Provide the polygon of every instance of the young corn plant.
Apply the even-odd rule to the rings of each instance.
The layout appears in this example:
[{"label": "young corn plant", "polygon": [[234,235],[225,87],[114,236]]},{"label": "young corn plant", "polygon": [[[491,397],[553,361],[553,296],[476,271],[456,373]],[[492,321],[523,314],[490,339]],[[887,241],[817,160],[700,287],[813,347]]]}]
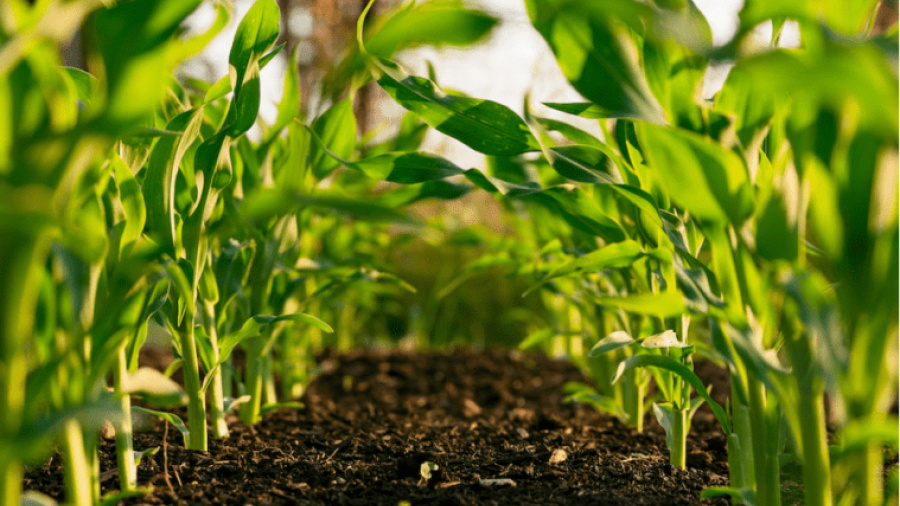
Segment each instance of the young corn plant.
[{"label": "young corn plant", "polygon": [[[778,504],[780,500],[779,468],[785,451],[795,454],[803,466],[805,499],[808,504],[832,504],[834,491],[847,500],[874,504],[882,500],[877,453],[886,440],[879,430],[897,422],[884,416],[880,396],[895,384],[896,373],[883,361],[896,336],[896,307],[874,303],[875,293],[892,302],[896,294],[896,194],[894,182],[897,168],[889,161],[896,152],[896,56],[879,48],[896,46],[896,36],[849,39],[831,36],[815,19],[824,20],[836,31],[860,37],[877,2],[855,5],[789,9],[765,2],[748,2],[741,14],[741,28],[733,43],[713,51],[703,19],[691,2],[620,2],[603,6],[588,2],[526,2],[531,20],[550,45],[570,83],[590,102],[550,106],[566,112],[599,119],[606,149],[548,145],[535,127],[500,105],[439,90],[431,81],[405,74],[397,63],[369,55],[373,77],[389,95],[437,129],[488,155],[511,156],[541,150],[550,165],[577,186],[547,187],[532,179],[510,181],[472,170],[464,175],[482,189],[552,207],[576,228],[597,235],[602,251],[628,238],[657,249],[675,280],[662,276],[670,290],[647,282],[647,291],[623,297],[600,295],[597,303],[662,320],[692,313],[732,372],[732,423],[722,423],[728,432],[733,496],[747,503]],[[861,392],[847,374],[857,366],[878,371],[875,393],[851,394],[855,410],[841,458],[858,466],[838,466],[847,482],[834,483],[826,436],[823,399],[826,389],[842,402],[847,392]],[[785,17],[798,20],[804,44],[801,50],[776,50],[754,55],[742,53],[742,41],[756,24],[773,18],[781,28]],[[714,102],[695,100],[708,60],[726,55],[737,61],[727,84]],[[665,378],[659,378],[680,412],[688,408],[687,393]],[[687,325],[682,324],[680,345],[665,347],[668,360],[683,366]],[[864,82],[839,69],[856,61],[874,78]],[[781,417],[787,420],[789,448],[782,445]],[[570,128],[555,126],[555,131],[578,135],[581,142],[591,141]],[[641,354],[631,358],[633,364],[663,356]],[[823,75],[847,75],[825,86]],[[615,209],[625,203],[638,213],[623,214]],[[675,325],[651,324],[656,331],[679,328]],[[612,179],[609,166],[617,166],[621,180]],[[804,79],[794,79],[796,69],[804,69]]]},{"label": "young corn plant", "polygon": [[[167,52],[177,50],[170,37],[196,3],[151,2],[100,9],[98,2],[74,2],[69,5],[35,6],[15,0],[4,5],[2,16],[0,70],[4,132],[0,158],[0,186],[2,194],[0,257],[2,264],[0,382],[1,411],[0,502],[17,505],[21,496],[22,459],[42,454],[49,437],[62,433],[68,497],[73,504],[89,504],[99,500],[99,484],[91,480],[97,473],[95,453],[99,420],[121,418],[101,387],[122,338],[117,327],[102,327],[96,311],[97,300],[104,301],[106,281],[125,284],[108,286],[111,294],[129,293],[142,276],[119,271],[110,276],[106,264],[108,216],[100,206],[109,202],[87,187],[96,182],[103,189],[110,176],[101,159],[110,152],[118,132],[133,132],[151,113],[164,88],[160,80],[174,64]],[[87,72],[60,67],[57,44],[69,39],[90,15],[85,27],[94,75],[104,76],[98,86]],[[152,78],[136,77],[138,68],[155,68]],[[35,310],[41,297],[45,321],[36,321]],[[54,274],[44,273],[52,250]],[[119,306],[108,313],[119,316],[126,309]],[[57,326],[63,326],[62,338],[55,340]],[[136,31],[125,34],[119,29],[125,25]],[[30,348],[44,349],[31,359]],[[130,267],[142,272],[140,259]],[[37,344],[32,336],[51,340]],[[57,295],[65,298],[62,304],[53,302]]]}]

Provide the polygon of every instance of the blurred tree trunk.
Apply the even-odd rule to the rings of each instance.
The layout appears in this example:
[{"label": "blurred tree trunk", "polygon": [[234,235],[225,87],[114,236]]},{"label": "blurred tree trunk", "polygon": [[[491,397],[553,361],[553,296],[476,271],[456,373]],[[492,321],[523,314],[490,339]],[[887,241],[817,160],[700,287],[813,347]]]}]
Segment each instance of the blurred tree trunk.
[{"label": "blurred tree trunk", "polygon": [[[355,43],[356,22],[367,2],[366,0],[277,0],[281,9],[284,40],[287,44],[287,54],[291,54],[295,47],[300,46],[298,56],[302,89],[301,106],[306,108],[315,89],[327,71],[339,62],[345,51]],[[359,91],[355,100],[355,111],[360,131],[365,131],[370,123],[373,101],[373,94],[370,87],[366,86]],[[378,0],[373,7],[373,13],[397,2],[396,0]]]}]

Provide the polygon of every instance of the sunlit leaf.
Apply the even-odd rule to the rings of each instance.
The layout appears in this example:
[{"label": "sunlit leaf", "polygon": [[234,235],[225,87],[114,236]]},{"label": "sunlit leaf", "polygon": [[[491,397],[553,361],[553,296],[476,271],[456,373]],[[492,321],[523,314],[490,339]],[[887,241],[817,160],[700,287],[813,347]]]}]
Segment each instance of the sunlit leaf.
[{"label": "sunlit leaf", "polygon": [[731,432],[731,427],[729,419],[722,407],[712,399],[699,377],[689,368],[669,356],[640,354],[630,357],[619,364],[616,374],[612,380],[615,384],[627,371],[641,367],[654,367],[664,369],[672,372],[691,385],[696,393],[708,403],[718,421],[726,434]]},{"label": "sunlit leaf", "polygon": [[753,210],[753,203],[748,174],[743,162],[736,154],[696,134],[674,129],[645,124],[638,131],[648,164],[654,175],[669,192],[677,203],[700,219],[715,222],[730,222],[735,225],[741,225]]},{"label": "sunlit leaf", "polygon": [[564,74],[576,90],[602,110],[603,117],[625,117],[642,119],[653,122],[662,122],[662,114],[642,75],[638,52],[638,45],[630,28],[640,25],[640,19],[648,14],[645,7],[636,2],[615,1],[607,2],[574,2],[563,0],[526,0],[526,6],[533,25],[544,38],[555,55]]},{"label": "sunlit leaf", "polygon": [[510,156],[528,151],[536,151],[540,148],[524,121],[510,109],[498,103],[487,100],[476,99],[441,90],[436,84],[426,79],[409,75],[392,61],[381,60],[374,64],[378,84],[399,104],[419,115],[423,120],[434,128],[460,141],[479,152],[490,155]]},{"label": "sunlit leaf", "polygon": [[597,357],[609,352],[631,345],[637,342],[627,332],[619,330],[612,333],[602,339],[592,347],[588,354],[589,357]]}]

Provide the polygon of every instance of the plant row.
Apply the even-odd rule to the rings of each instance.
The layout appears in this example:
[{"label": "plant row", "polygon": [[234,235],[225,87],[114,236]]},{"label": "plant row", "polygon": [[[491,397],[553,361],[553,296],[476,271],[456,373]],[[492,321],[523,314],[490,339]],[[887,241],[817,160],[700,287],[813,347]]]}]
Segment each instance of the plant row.
[{"label": "plant row", "polygon": [[[685,468],[691,416],[706,402],[728,438],[730,487],[706,491],[748,504],[780,504],[782,466],[800,463],[806,504],[881,504],[896,494],[896,471],[886,492],[883,482],[883,450],[897,451],[897,417],[888,413],[897,385],[898,238],[897,165],[897,33],[869,34],[878,2],[786,4],[747,0],[733,41],[714,48],[707,23],[692,2],[525,0],[528,16],[585,102],[544,104],[554,110],[597,121],[595,132],[539,115],[527,99],[522,116],[500,104],[440,89],[434,77],[412,76],[392,58],[399,50],[425,44],[465,45],[483,38],[498,20],[450,0],[410,3],[369,24],[360,18],[356,43],[322,82],[322,110],[303,110],[295,54],[289,57],[282,101],[272,125],[260,120],[260,71],[278,55],[280,13],[274,0],[258,0],[239,23],[228,58],[230,74],[212,83],[170,77],[178,64],[201,50],[226,23],[231,9],[216,2],[217,18],[207,32],[187,39],[180,26],[202,1],[144,0],[105,6],[89,0],[64,3],[11,1],[0,14],[0,327],[0,504],[20,503],[24,465],[44,459],[54,443],[64,458],[67,503],[94,504],[146,492],[137,483],[130,416],[137,410],[161,417],[181,430],[186,448],[205,452],[209,436],[228,437],[225,414],[236,409],[243,423],[256,423],[267,410],[294,405],[315,367],[312,355],[327,344],[344,350],[362,344],[362,334],[394,335],[384,315],[405,313],[402,292],[415,290],[391,272],[390,253],[423,228],[404,208],[423,199],[457,199],[475,190],[495,195],[516,231],[511,238],[465,230],[440,247],[477,242],[488,254],[441,278],[444,288],[428,297],[415,328],[422,346],[437,328],[439,302],[480,272],[497,268],[531,285],[525,292],[540,310],[519,318],[531,332],[521,346],[566,355],[589,373],[594,385],[569,385],[571,399],[592,404],[642,430],[646,411],[665,429],[672,464]],[[409,112],[385,141],[358,134],[353,105],[357,91],[372,81]],[[488,156],[484,169],[466,169],[419,148],[429,126]],[[100,428],[106,421],[115,428],[121,491],[100,498],[98,453]],[[137,366],[150,322],[165,329],[177,358],[165,375]],[[718,405],[692,370],[696,355],[725,364],[731,375],[730,401]],[[60,66],[58,46],[79,30],[86,47],[87,70]],[[725,59],[735,66],[713,99],[700,98],[706,68]],[[799,27],[801,47],[779,49],[775,43],[784,26]],[[774,24],[772,45],[746,44],[763,21]],[[187,421],[165,410],[187,404]],[[184,389],[169,378],[180,368]]]}]

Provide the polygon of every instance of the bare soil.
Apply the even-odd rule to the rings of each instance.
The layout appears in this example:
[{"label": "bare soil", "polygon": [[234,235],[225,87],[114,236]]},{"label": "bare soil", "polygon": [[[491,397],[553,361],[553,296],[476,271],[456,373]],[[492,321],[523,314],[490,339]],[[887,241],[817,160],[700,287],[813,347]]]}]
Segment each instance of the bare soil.
[{"label": "bare soil", "polygon": [[[358,351],[345,355],[322,358],[323,372],[311,384],[303,398],[304,409],[282,409],[267,414],[257,426],[244,426],[232,418],[230,438],[211,441],[208,454],[184,450],[179,432],[159,422],[150,431],[135,434],[135,450],[161,446],[158,453],[139,464],[139,484],[154,487],[150,495],[126,500],[126,504],[308,504],[363,505],[433,504],[448,505],[561,505],[584,504],[637,505],[728,504],[728,500],[702,501],[699,494],[706,487],[727,485],[726,439],[708,409],[698,411],[691,428],[687,471],[669,465],[663,431],[648,417],[644,434],[586,406],[564,403],[562,384],[585,378],[571,364],[541,356],[504,351],[433,354],[375,351]],[[25,486],[64,500],[59,456],[27,473]],[[104,439],[101,450],[102,492],[118,490],[113,440]],[[720,394],[727,392],[727,373],[702,363],[697,373]],[[423,478],[423,464],[433,464],[430,479]]]}]

